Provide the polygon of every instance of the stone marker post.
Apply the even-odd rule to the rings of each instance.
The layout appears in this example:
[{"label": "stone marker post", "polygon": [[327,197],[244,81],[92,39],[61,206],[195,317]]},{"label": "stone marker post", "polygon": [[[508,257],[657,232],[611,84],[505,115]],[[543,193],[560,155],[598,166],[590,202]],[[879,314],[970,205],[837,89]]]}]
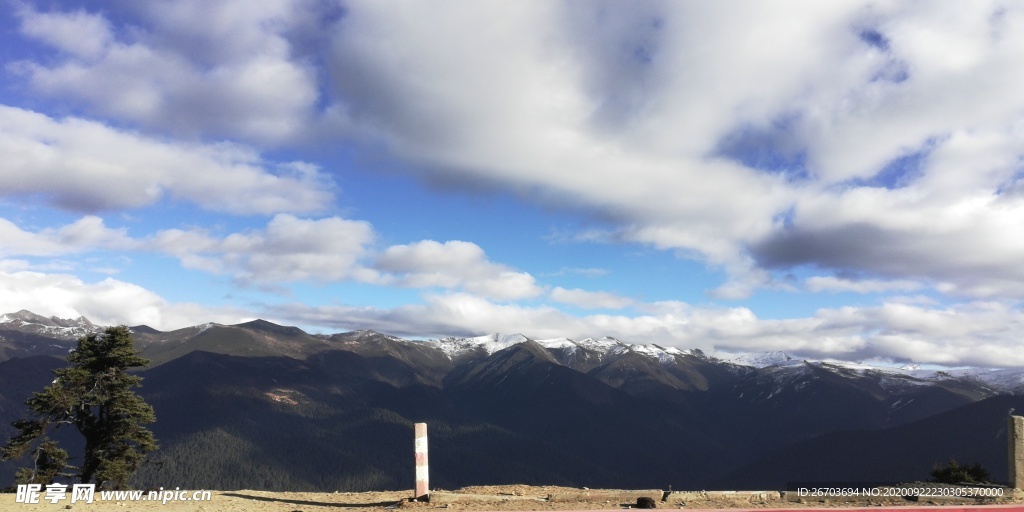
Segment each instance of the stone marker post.
[{"label": "stone marker post", "polygon": [[1014,489],[1024,489],[1024,416],[1008,416],[1007,428],[1008,450],[1008,469],[1009,485]]},{"label": "stone marker post", "polygon": [[428,497],[429,493],[428,447],[427,438],[427,423],[417,423],[414,425],[415,435],[415,474],[416,478],[415,485],[415,498],[418,499]]}]

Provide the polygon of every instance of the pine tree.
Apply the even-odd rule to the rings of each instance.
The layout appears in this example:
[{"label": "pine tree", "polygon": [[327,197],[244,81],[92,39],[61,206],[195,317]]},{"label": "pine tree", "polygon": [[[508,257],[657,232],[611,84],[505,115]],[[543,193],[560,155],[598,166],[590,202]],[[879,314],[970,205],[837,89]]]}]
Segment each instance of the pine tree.
[{"label": "pine tree", "polygon": [[[30,452],[33,456],[33,467],[20,470],[17,475],[18,483],[49,483],[59,476],[77,476],[82,483],[94,483],[102,489],[123,489],[145,458],[146,453],[157,449],[156,441],[151,431],[142,426],[156,421],[154,411],[134,390],[143,379],[127,372],[129,368],[145,366],[149,361],[138,355],[129,328],[119,325],[79,339],[76,348],[67,356],[68,366],[54,371],[56,378],[52,384],[26,401],[33,418],[15,421],[12,425],[20,431],[0,449],[0,460],[19,458]],[[58,428],[72,424],[85,439],[85,447],[80,468],[67,466],[68,454],[46,436],[48,430]],[[78,469],[77,475],[66,473],[65,469]]]}]

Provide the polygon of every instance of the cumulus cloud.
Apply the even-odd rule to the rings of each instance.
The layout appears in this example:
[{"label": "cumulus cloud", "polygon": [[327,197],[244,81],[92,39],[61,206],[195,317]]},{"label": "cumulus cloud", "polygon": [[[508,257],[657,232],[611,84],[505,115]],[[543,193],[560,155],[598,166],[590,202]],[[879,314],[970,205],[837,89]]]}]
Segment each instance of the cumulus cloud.
[{"label": "cumulus cloud", "polygon": [[220,274],[229,275],[243,282],[269,284],[297,281],[325,282],[356,278],[372,279],[372,272],[361,267],[360,262],[374,238],[372,226],[366,222],[333,217],[318,219],[303,219],[287,214],[279,214],[269,221],[264,229],[230,234],[224,237],[216,237],[198,230],[163,230],[149,239],[153,249],[176,256],[185,267]]},{"label": "cumulus cloud", "polygon": [[[517,191],[533,201],[591,212],[608,223],[605,240],[645,243],[723,268],[731,277],[713,296],[736,300],[775,283],[774,272],[803,264],[878,280],[938,282],[946,293],[975,297],[1020,296],[1018,219],[1024,198],[1019,162],[1024,153],[1023,68],[1015,64],[1024,46],[1024,8],[987,1],[950,5],[807,1],[783,10],[774,4],[716,3],[562,4],[530,0],[502,6],[443,2],[394,8],[370,1],[348,2],[342,11],[320,1],[208,4],[197,0],[132,4],[117,14],[133,21],[134,31],[114,31],[99,12],[20,10],[21,32],[55,48],[54,58],[29,60],[13,66],[39,94],[78,99],[88,110],[156,130],[280,143],[304,134],[323,144],[351,143],[403,159],[411,171],[447,183],[485,183]],[[207,204],[198,191],[130,176],[123,183],[145,182],[131,197],[146,203],[162,190]],[[86,181],[80,194],[58,194],[69,205],[97,204]],[[253,202],[224,206],[231,211],[282,208]],[[291,198],[290,205],[319,203]]]},{"label": "cumulus cloud", "polygon": [[281,1],[260,3],[222,2],[215,5],[196,1],[178,1],[155,4],[128,4],[137,27],[114,36],[105,17],[99,13],[51,11],[43,13],[27,7],[19,11],[22,32],[59,50],[62,58],[22,62],[12,68],[26,76],[33,90],[46,95],[77,100],[95,113],[130,120],[141,125],[187,135],[231,136],[271,142],[291,138],[303,131],[317,99],[316,74],[312,66],[296,57],[293,43],[286,37],[289,31],[301,32],[318,3]]},{"label": "cumulus cloud", "polygon": [[22,33],[42,41],[60,50],[80,58],[87,59],[98,57],[114,39],[110,23],[102,17],[82,10],[65,13],[39,13],[23,6],[20,13],[22,20],[21,29]]},{"label": "cumulus cloud", "polygon": [[[627,238],[660,247],[696,250],[717,264],[730,264],[740,249],[736,242],[769,232],[774,215],[789,206],[793,194],[778,176],[764,174],[725,159],[711,158],[718,135],[727,132],[740,106],[748,106],[751,89],[740,84],[758,83],[762,95],[775,100],[796,89],[804,72],[836,56],[804,42],[827,34],[837,17],[809,7],[805,15],[815,23],[796,23],[773,8],[741,20],[726,33],[718,33],[727,13],[709,23],[706,16],[666,4],[646,4],[644,9],[621,6],[580,6],[569,13],[556,4],[526,2],[500,15],[449,5],[423,13],[392,15],[373,3],[355,4],[337,32],[333,72],[347,121],[374,128],[397,151],[434,169],[472,176],[519,189],[539,200],[597,210],[616,220]],[[736,33],[760,34],[774,43],[737,48]],[[696,60],[688,45],[697,43],[716,57]],[[794,61],[781,72],[768,47]],[[439,26],[464,26],[456,35],[435,38]],[[459,24],[460,17],[494,20],[494,24]],[[760,16],[786,18],[785,30]],[[377,52],[384,37],[392,41],[387,52]],[[765,110],[764,98],[749,106]],[[436,21],[433,25],[419,22],[425,15]]]},{"label": "cumulus cloud", "polygon": [[[374,248],[376,233],[369,222],[338,217],[307,219],[288,214],[277,214],[262,228],[217,235],[201,228],[165,229],[140,237],[129,236],[124,228],[110,229],[100,217],[88,216],[61,227],[26,232],[8,219],[0,218],[0,257],[25,256],[51,257],[70,254],[82,254],[99,250],[118,250],[166,254],[177,258],[185,268],[231,277],[241,283],[275,286],[299,281],[319,283],[353,281],[387,286],[457,289],[496,299],[509,300],[535,297],[544,292],[533,276],[490,261],[481,247],[469,242],[457,241],[441,242],[426,240],[407,245],[394,245],[378,253]],[[0,269],[43,268],[23,260],[6,259]]]},{"label": "cumulus cloud", "polygon": [[806,279],[806,287],[813,292],[836,292],[877,293],[894,291],[899,292],[909,292],[919,290],[923,288],[922,284],[914,281],[902,280],[891,281],[872,279],[857,280],[840,278],[833,276],[816,276]]},{"label": "cumulus cloud", "polygon": [[783,268],[811,264],[827,269],[873,275],[896,280],[927,280],[944,283],[939,289],[945,293],[981,297],[1021,297],[1020,284],[1024,278],[1024,270],[1014,263],[1024,256],[1024,233],[1017,219],[1024,214],[1024,201],[981,194],[961,197],[951,201],[930,200],[925,190],[903,189],[892,191],[874,189],[848,192],[840,197],[827,195],[804,202],[793,226],[752,245],[752,253],[763,266]]},{"label": "cumulus cloud", "polygon": [[106,227],[102,219],[94,216],[86,216],[70,224],[57,228],[48,228],[35,232],[25,231],[7,219],[0,218],[0,256],[8,255],[29,256],[53,256],[83,252],[99,249],[121,249],[134,247],[136,242],[129,237],[124,229],[113,229]]},{"label": "cumulus cloud", "polygon": [[83,316],[100,325],[112,325],[123,324],[132,325],[145,324],[158,329],[166,330],[179,328],[211,321],[223,323],[237,323],[255,318],[250,313],[235,307],[210,307],[192,303],[171,303],[151,291],[136,285],[111,278],[96,282],[86,282],[74,276],[65,274],[54,274],[26,271],[7,271],[0,264],[0,312],[11,312],[26,309],[45,316],[56,316],[60,318],[75,318]]},{"label": "cumulus cloud", "polygon": [[56,119],[32,111],[0,105],[0,156],[6,164],[0,172],[0,197],[45,198],[65,209],[89,212],[144,207],[165,197],[191,202],[207,210],[243,214],[314,211],[324,208],[334,199],[329,182],[314,166],[300,162],[277,164],[263,161],[253,149],[231,144],[176,144],[109,127],[101,123],[74,117]]},{"label": "cumulus cloud", "polygon": [[[277,284],[297,281],[324,282],[352,279],[368,281],[375,279],[376,272],[361,265],[376,235],[368,222],[332,217],[317,219],[302,219],[289,214],[279,214],[272,218],[264,228],[216,236],[198,228],[161,230],[143,237],[130,237],[123,228],[113,229],[106,227],[102,219],[90,215],[60,228],[47,228],[34,232],[23,230],[8,220],[0,218],[0,256],[32,256],[49,257],[70,254],[82,254],[99,250],[122,250],[140,253],[153,252],[174,256],[187,268],[231,277],[244,283]],[[7,259],[3,268],[14,269],[41,268],[23,260]]]},{"label": "cumulus cloud", "polygon": [[498,14],[447,4],[393,11],[371,2],[355,2],[335,33],[331,66],[336,122],[383,143],[427,172],[475,178],[515,189],[536,200],[598,212],[615,225],[615,239],[639,242],[698,258],[725,269],[733,277],[715,295],[738,299],[773,281],[764,271],[804,264],[869,274],[881,279],[949,281],[963,295],[994,296],[1020,288],[1016,228],[1006,221],[1020,216],[1018,161],[1024,153],[1020,113],[1024,72],[1012,60],[1024,46],[1024,10],[983,2],[963,6],[871,5],[852,1],[779,9],[773,5],[713,4],[574,5],[569,13],[560,4],[521,2]]},{"label": "cumulus cloud", "polygon": [[534,277],[527,273],[515,271],[505,266],[489,261],[482,248],[472,242],[458,241],[449,241],[442,243],[430,239],[411,244],[390,246],[375,258],[374,268],[384,272],[379,279],[381,283],[420,288],[432,287],[449,288],[461,288],[473,293],[496,299],[519,299],[537,296],[543,291],[536,285]]}]

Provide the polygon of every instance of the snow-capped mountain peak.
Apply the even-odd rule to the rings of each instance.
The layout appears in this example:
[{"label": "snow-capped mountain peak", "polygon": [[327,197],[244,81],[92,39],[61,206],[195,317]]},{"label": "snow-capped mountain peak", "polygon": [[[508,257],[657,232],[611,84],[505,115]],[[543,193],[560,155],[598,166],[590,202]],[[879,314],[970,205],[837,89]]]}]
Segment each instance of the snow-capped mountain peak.
[{"label": "snow-capped mountain peak", "polygon": [[779,351],[769,351],[771,352],[751,353],[732,353],[724,352],[715,354],[714,357],[722,361],[742,366],[746,366],[758,368],[763,368],[793,364],[795,360],[786,353]]},{"label": "snow-capped mountain peak", "polygon": [[522,334],[517,333],[513,334],[507,334],[493,333],[488,335],[472,338],[470,340],[499,350],[528,340],[528,338]]},{"label": "snow-capped mountain peak", "polygon": [[561,337],[559,338],[540,340],[534,340],[546,349],[575,349],[579,344],[575,341],[566,337]]},{"label": "snow-capped mountain peak", "polygon": [[454,359],[464,354],[475,351],[482,350],[488,355],[528,340],[526,336],[519,334],[507,334],[493,333],[487,335],[467,338],[455,337],[448,337],[436,340],[437,347],[441,349],[449,358]]},{"label": "snow-capped mountain peak", "polygon": [[54,316],[48,318],[25,310],[21,310],[17,312],[0,315],[0,329],[6,329],[41,335],[59,339],[76,339],[102,329],[83,316],[73,319],[64,319]]},{"label": "snow-capped mountain peak", "polygon": [[[655,344],[643,345],[630,344],[609,336],[598,338],[585,338],[577,341],[566,337],[533,340],[549,351],[556,350],[571,354],[580,350],[595,354],[602,359],[606,357],[632,352],[647,356],[662,362],[668,362],[680,355],[692,355],[696,352],[672,347],[666,348]],[[449,337],[437,340],[433,342],[452,359],[480,349],[488,355],[498,351],[526,341],[530,338],[518,333],[514,334],[493,333],[488,335],[467,338]]]},{"label": "snow-capped mountain peak", "polygon": [[952,378],[959,378],[971,380],[983,383],[997,389],[1016,393],[1024,392],[1024,368],[1001,368],[995,369],[987,368],[964,368],[962,369],[953,369],[942,371],[934,371],[920,370],[919,373],[928,373],[924,378],[931,380],[942,380]]},{"label": "snow-capped mountain peak", "polygon": [[[626,343],[610,336],[598,338],[585,338],[577,341],[567,337],[533,340],[548,351],[558,351],[571,360],[575,353],[587,353],[591,358],[595,356],[602,361],[609,357],[631,352],[652,358],[662,363],[672,362],[677,356],[694,355],[705,357],[699,351],[685,350],[672,347],[663,347],[655,344],[643,345]],[[529,338],[521,334],[504,334],[495,333],[487,335],[469,338],[447,337],[433,342],[453,360],[465,354],[481,350],[488,355],[511,346],[527,341]]]}]

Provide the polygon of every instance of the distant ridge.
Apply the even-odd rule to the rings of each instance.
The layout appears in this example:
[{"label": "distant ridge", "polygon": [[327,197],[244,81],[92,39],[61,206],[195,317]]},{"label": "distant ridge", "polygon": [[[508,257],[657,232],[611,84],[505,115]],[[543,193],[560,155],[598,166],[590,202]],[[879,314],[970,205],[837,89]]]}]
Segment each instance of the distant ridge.
[{"label": "distant ridge", "polygon": [[[925,437],[935,427],[929,418],[1024,391],[1024,370],[880,368],[859,364],[801,360],[778,352],[740,360],[658,344],[631,344],[611,337],[535,339],[519,333],[433,340],[410,340],[369,330],[317,335],[262,319],[231,325],[208,323],[164,332],[143,325],[132,328],[139,350],[150,360],[140,392],[154,405],[158,419],[154,426],[166,465],[140,473],[138,485],[289,490],[361,490],[406,488],[412,467],[408,451],[411,424],[422,420],[431,424],[431,460],[444,469],[431,479],[444,488],[511,481],[572,486],[699,489],[736,482],[755,484],[786,468],[763,462],[773,453],[784,453],[789,468],[815,464],[818,451],[803,449],[820,436],[832,436],[848,448],[869,431],[876,446],[887,446],[904,435]],[[0,316],[0,437],[10,434],[9,422],[16,418],[28,393],[52,381],[51,369],[60,365],[78,334],[102,329],[86,319],[55,319],[23,311]],[[956,439],[931,438],[914,461],[947,456]],[[858,454],[860,468],[886,464],[891,452]],[[902,473],[917,479],[918,468],[907,462]],[[4,484],[11,465],[0,464],[0,488]],[[969,412],[947,417],[970,418]]]},{"label": "distant ridge", "polygon": [[[534,339],[519,333],[509,334],[495,333],[474,337],[444,337],[434,340],[408,340],[370,330],[362,330],[330,335],[312,335],[295,326],[284,326],[260,318],[231,326],[211,323],[201,324],[172,331],[161,331],[146,325],[132,326],[132,331],[145,337],[177,338],[181,336],[171,334],[221,327],[241,328],[250,332],[297,339],[332,339],[343,335],[351,338],[359,333],[365,336],[384,336],[396,341],[436,347],[454,361],[477,359],[528,340],[534,341],[550,352],[558,354],[561,359],[578,361],[570,367],[589,366],[588,370],[606,362],[607,357],[633,352],[665,363],[681,357],[692,357],[725,365],[755,368],[766,368],[799,364],[803,361],[780,351],[742,353],[724,352],[708,354],[698,349],[683,349],[655,344],[631,344],[612,337],[573,339],[568,338]],[[806,361],[816,365],[830,365],[865,372],[880,372],[929,380],[940,380],[946,378],[971,378],[1003,391],[1024,390],[1024,369],[959,368],[944,370],[923,370],[917,364],[906,364],[902,366],[875,366],[852,362],[830,361]],[[104,327],[95,324],[83,316],[72,319],[45,317],[24,309],[19,311],[0,315],[0,332],[4,331],[38,335],[53,339],[73,341],[89,333],[101,331]]]}]

